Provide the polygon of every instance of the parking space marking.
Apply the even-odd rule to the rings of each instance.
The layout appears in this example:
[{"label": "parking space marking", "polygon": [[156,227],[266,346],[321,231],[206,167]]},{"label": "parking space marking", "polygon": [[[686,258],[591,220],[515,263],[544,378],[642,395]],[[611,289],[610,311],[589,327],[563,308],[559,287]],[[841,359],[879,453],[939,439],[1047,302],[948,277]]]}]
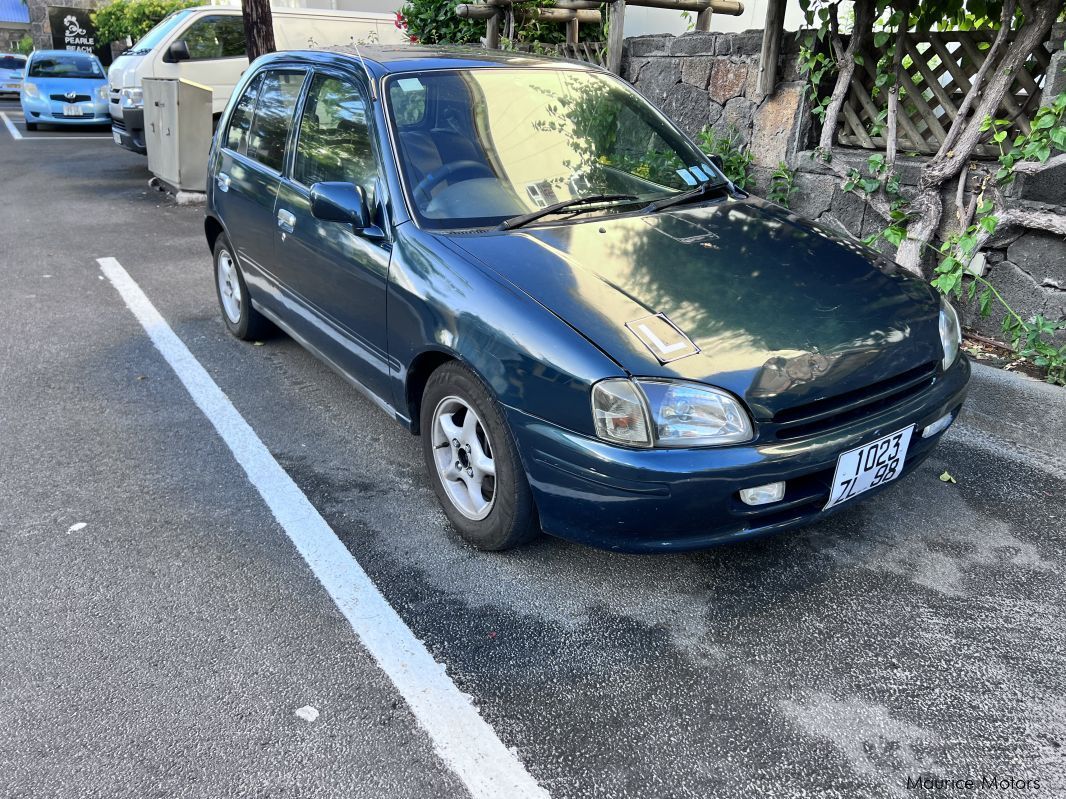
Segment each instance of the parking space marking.
[{"label": "parking space marking", "polygon": [[229,449],[294,545],[375,660],[399,691],[445,764],[455,773],[475,799],[548,799],[548,795],[478,712],[468,695],[462,693],[377,589],[370,578],[232,403],[174,332],[141,289],[115,258],[96,259],[103,272]]},{"label": "parking space marking", "polygon": [[0,112],[0,118],[2,118],[4,123],[10,134],[14,140],[21,140],[23,137],[16,127],[4,112]]}]

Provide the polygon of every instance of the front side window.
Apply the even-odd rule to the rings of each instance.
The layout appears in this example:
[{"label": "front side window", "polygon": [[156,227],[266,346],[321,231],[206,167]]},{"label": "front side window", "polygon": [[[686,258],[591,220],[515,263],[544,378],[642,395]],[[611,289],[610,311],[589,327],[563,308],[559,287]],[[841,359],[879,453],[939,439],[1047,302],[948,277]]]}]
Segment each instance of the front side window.
[{"label": "front side window", "polygon": [[224,142],[225,147],[241,154],[247,154],[247,140],[252,121],[259,89],[264,75],[260,74],[253,78],[238,101],[231,115]]},{"label": "front side window", "polygon": [[358,88],[348,81],[333,76],[318,74],[312,81],[304,108],[296,151],[293,178],[306,186],[329,181],[349,182],[363,187],[372,201],[378,170],[368,125],[366,100]]},{"label": "front side window", "polygon": [[254,116],[248,134],[246,153],[249,157],[270,168],[280,172],[284,161],[284,156],[295,107],[305,78],[304,71],[273,71],[264,73],[259,87]]},{"label": "front side window", "polygon": [[46,55],[33,58],[30,64],[28,77],[35,78],[57,78],[90,79],[103,78],[104,74],[101,64],[94,56],[72,52],[67,53]]},{"label": "front side window", "polygon": [[204,60],[246,56],[246,42],[242,18],[235,15],[205,16],[193,23],[182,36],[188,47],[190,60]]},{"label": "front side window", "polygon": [[602,73],[567,69],[482,69],[401,74],[386,81],[389,117],[408,194],[423,225],[434,228],[482,227],[556,203],[592,197],[623,195],[627,198],[582,207],[581,213],[615,213],[704,184],[724,181],[703,154],[626,84]]}]

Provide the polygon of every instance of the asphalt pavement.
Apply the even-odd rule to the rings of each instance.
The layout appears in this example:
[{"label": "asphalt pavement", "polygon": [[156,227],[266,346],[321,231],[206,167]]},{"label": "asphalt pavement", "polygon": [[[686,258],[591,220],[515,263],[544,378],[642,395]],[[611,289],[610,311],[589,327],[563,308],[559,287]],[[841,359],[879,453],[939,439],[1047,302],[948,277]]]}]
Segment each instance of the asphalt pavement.
[{"label": "asphalt pavement", "polygon": [[[971,413],[923,466],[893,489],[814,526],[772,538],[695,554],[651,557],[611,554],[548,538],[504,555],[475,552],[450,532],[424,472],[418,442],[323,365],[282,334],[252,346],[229,337],[218,315],[200,207],[180,206],[149,187],[145,159],[114,146],[106,132],[24,132],[16,104],[0,102],[11,124],[0,127],[0,649],[0,797],[461,797],[469,794],[453,765],[309,566],[223,440],[97,264],[100,257],[117,259],[418,639],[540,786],[552,797],[735,797],[1056,796],[1066,794],[1066,535],[1060,405],[1048,394],[1045,425],[1008,424],[1015,405],[994,379],[974,393]],[[976,787],[913,788],[919,779],[976,780]],[[1011,788],[980,787],[989,778],[1014,780]]]}]

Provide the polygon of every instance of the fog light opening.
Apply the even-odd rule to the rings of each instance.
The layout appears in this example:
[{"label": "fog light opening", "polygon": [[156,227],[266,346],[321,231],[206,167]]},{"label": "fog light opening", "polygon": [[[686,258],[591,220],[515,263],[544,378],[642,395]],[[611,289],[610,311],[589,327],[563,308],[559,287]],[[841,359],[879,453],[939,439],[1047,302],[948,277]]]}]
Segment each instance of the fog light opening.
[{"label": "fog light opening", "polygon": [[954,412],[951,412],[941,417],[925,428],[922,433],[922,438],[928,438],[941,432],[947,428],[951,423],[954,416]]},{"label": "fog light opening", "polygon": [[741,501],[750,506],[754,506],[763,505],[779,501],[784,497],[786,484],[784,481],[780,481],[750,488],[740,490],[739,494]]}]

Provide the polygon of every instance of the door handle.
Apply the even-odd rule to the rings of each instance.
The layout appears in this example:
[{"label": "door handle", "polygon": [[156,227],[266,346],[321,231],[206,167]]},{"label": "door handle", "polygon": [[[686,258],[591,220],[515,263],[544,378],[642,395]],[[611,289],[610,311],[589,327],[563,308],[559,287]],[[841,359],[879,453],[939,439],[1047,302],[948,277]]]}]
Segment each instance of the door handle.
[{"label": "door handle", "polygon": [[293,232],[296,220],[295,215],[289,211],[284,209],[279,209],[277,216],[277,221],[278,227],[284,231],[289,233]]},{"label": "door handle", "polygon": [[219,173],[216,179],[216,183],[219,190],[223,192],[228,192],[230,186],[231,180],[229,175],[225,173]]}]

